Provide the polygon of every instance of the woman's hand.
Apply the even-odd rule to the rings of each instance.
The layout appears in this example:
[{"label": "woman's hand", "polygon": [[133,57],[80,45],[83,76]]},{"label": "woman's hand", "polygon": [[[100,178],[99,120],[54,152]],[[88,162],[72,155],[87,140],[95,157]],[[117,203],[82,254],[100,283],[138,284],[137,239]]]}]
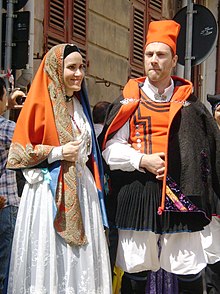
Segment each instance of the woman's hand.
[{"label": "woman's hand", "polygon": [[146,169],[150,172],[156,175],[156,177],[158,180],[162,180],[164,175],[165,167],[165,153],[163,152],[158,152],[160,153],[149,154],[145,154],[141,159],[140,164],[140,168]]},{"label": "woman's hand", "polygon": [[63,145],[62,151],[63,159],[67,161],[74,162],[77,160],[79,148],[81,143],[81,140],[77,140],[79,141],[73,141],[66,143],[68,144]]}]

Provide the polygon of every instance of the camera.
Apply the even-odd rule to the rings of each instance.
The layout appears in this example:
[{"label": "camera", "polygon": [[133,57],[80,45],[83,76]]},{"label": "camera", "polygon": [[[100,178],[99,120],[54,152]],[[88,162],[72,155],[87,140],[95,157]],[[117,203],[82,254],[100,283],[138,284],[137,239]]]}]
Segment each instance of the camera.
[{"label": "camera", "polygon": [[20,96],[16,97],[16,103],[19,105],[23,105],[24,101],[25,103],[26,96]]}]

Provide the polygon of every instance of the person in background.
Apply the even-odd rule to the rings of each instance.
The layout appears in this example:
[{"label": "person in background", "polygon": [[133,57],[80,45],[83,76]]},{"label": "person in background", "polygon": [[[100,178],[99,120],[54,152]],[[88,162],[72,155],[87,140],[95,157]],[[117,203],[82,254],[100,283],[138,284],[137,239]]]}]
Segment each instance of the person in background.
[{"label": "person in background", "polygon": [[19,201],[16,178],[16,172],[11,170],[6,170],[6,165],[9,149],[11,142],[15,126],[15,122],[7,119],[4,116],[4,114],[9,107],[7,106],[13,107],[16,103],[16,98],[20,96],[24,96],[24,92],[17,90],[13,91],[9,97],[8,97],[6,89],[6,85],[4,79],[0,76],[0,209],[0,276],[0,293],[6,293],[5,290],[7,279],[9,264],[12,242],[17,213],[20,199]]},{"label": "person in background", "polygon": [[213,116],[216,122],[219,129],[220,129],[220,94],[212,95],[208,94],[207,97],[207,101],[210,103]]},{"label": "person in background", "polygon": [[108,108],[111,103],[106,101],[98,101],[94,106],[92,110],[92,114],[94,126],[95,131],[97,138],[101,132],[103,128],[105,118]]},{"label": "person in background", "polygon": [[46,54],[35,76],[17,122],[8,157],[7,168],[12,169],[22,169],[26,181],[21,198],[13,243],[8,286],[8,293],[46,293],[50,294],[73,293],[94,293],[111,294],[111,275],[107,244],[103,227],[108,225],[105,213],[103,194],[103,170],[100,153],[95,136],[90,108],[84,78],[84,70],[82,56],[77,46],[72,44],[61,44],[53,47]]},{"label": "person in background", "polygon": [[[205,271],[205,275],[207,291],[208,294],[218,294],[220,291],[220,241],[219,243],[220,237],[220,201],[216,194],[212,202],[212,211],[213,215],[211,224],[205,228],[204,232],[202,232],[206,240],[210,241],[206,243],[206,250],[208,258],[208,264]],[[211,106],[213,116],[216,122],[219,129],[220,129],[220,94],[212,95],[208,94],[207,99]],[[220,137],[220,132],[219,135]]]},{"label": "person in background", "polygon": [[203,281],[201,272],[207,265],[206,253],[203,248],[203,240],[200,233],[211,221],[211,204],[213,197],[213,189],[220,198],[220,142],[219,131],[213,118],[208,110],[193,93],[193,86],[191,82],[171,74],[177,63],[176,44],[180,28],[179,24],[172,20],[150,21],[144,51],[144,62],[146,76],[129,80],[125,86],[122,94],[110,107],[104,128],[99,137],[103,151],[102,156],[110,168],[112,211],[113,220],[118,231],[118,243],[116,261],[116,266],[123,270],[121,289],[121,294],[140,293],[145,293],[149,271],[157,271],[161,268],[167,272],[178,276],[178,292],[203,294]]}]

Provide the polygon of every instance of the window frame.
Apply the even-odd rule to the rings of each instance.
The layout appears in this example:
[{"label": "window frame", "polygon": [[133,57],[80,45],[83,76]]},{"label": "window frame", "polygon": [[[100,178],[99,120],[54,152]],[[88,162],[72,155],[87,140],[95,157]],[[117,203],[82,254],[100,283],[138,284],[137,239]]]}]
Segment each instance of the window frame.
[{"label": "window frame", "polygon": [[[80,49],[85,62],[86,60],[87,45],[88,15],[88,0],[46,0],[44,6],[45,11],[44,26],[44,54],[53,46],[57,44],[64,43],[73,43],[77,45]],[[55,20],[52,18],[57,16],[50,15],[51,7],[55,7],[57,2],[57,8],[62,7],[58,4],[61,4],[61,1],[63,6],[63,18],[61,22],[63,26],[55,25]],[[83,39],[79,33],[78,35],[74,34],[74,21],[78,21],[77,16],[82,17],[79,21],[83,22],[83,15],[84,17],[84,26],[82,26],[83,32]],[[75,13],[75,7],[79,9],[80,3],[84,8],[79,10],[84,11],[84,15]],[[74,19],[74,15],[76,16]]]},{"label": "window frame", "polygon": [[[149,24],[150,21],[154,20],[158,20],[162,18],[162,9],[163,1],[161,0],[146,0],[148,1],[140,0],[132,0],[131,9],[131,19],[130,24],[131,22],[130,31],[130,52],[129,61],[130,65],[129,76],[128,78],[132,78],[139,77],[144,75],[144,48],[146,36],[147,28]],[[140,45],[137,45],[139,46],[135,48],[135,44],[134,39],[135,38],[134,34],[139,32],[135,32],[135,25],[136,21],[135,16],[135,10],[143,12],[144,19],[143,24],[142,30],[143,34],[142,43],[141,48],[142,46],[142,60],[140,63],[135,57],[135,53],[136,55],[140,53]],[[141,36],[141,31],[140,34]]]}]

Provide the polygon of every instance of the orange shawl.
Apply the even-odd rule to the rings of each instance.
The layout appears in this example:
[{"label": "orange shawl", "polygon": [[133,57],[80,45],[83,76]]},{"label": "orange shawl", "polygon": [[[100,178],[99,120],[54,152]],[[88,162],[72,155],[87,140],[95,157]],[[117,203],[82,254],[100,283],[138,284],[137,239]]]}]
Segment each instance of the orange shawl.
[{"label": "orange shawl", "polygon": [[[64,49],[67,44],[62,44],[53,47],[45,56],[37,72],[21,112],[18,119],[9,153],[7,167],[12,169],[37,167],[40,164],[44,163],[53,147],[63,145],[70,141],[73,141],[73,133],[71,121],[64,99],[65,95],[65,90],[63,80],[63,55]],[[54,225],[57,231],[69,245],[82,245],[87,243],[83,225],[79,201],[77,194],[75,165],[71,162],[61,161],[61,167],[56,192],[57,214],[55,218]]]}]

